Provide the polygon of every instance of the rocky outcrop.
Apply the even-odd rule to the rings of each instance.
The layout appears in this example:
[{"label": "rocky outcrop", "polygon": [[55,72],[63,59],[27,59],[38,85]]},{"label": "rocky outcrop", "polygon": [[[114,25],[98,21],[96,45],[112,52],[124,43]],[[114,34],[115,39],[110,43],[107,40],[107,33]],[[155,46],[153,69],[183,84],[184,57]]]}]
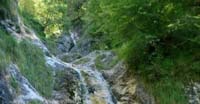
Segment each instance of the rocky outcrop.
[{"label": "rocky outcrop", "polygon": [[63,35],[59,37],[57,41],[57,53],[59,54],[68,53],[74,46],[74,45],[73,41],[71,37],[66,35]]},{"label": "rocky outcrop", "polygon": [[103,71],[104,73],[105,78],[109,81],[111,88],[118,102],[116,103],[119,104],[155,104],[154,99],[153,97],[146,92],[143,86],[139,83],[135,77],[128,73],[131,73],[127,71],[126,68],[122,62],[120,62],[112,69],[111,70]]},{"label": "rocky outcrop", "polygon": [[16,84],[11,87],[13,89],[12,94],[13,95],[15,95],[14,100],[12,103],[17,104],[24,104],[33,100],[37,100],[43,102],[45,102],[45,99],[41,96],[39,94],[36,90],[29,82],[24,76],[23,77],[19,71],[19,69],[16,64],[11,64],[7,69],[9,78],[14,80],[15,81],[11,83],[13,83]]},{"label": "rocky outcrop", "polygon": [[81,54],[77,53],[66,53],[64,54],[58,55],[57,57],[63,61],[68,63],[73,62],[73,61],[81,58],[83,56]]},{"label": "rocky outcrop", "polygon": [[78,42],[76,46],[72,48],[71,52],[74,53],[78,53],[82,55],[83,56],[87,55],[91,52],[93,51],[93,43],[95,43],[95,42],[92,38],[88,37],[81,37]]},{"label": "rocky outcrop", "polygon": [[64,70],[57,71],[55,77],[55,82],[54,89],[53,98],[59,102],[59,104],[80,104],[82,103],[81,96],[82,95],[81,92],[80,80],[79,76],[77,72],[70,68],[68,68]]},{"label": "rocky outcrop", "polygon": [[13,99],[13,95],[12,97],[11,90],[10,89],[8,80],[6,78],[6,72],[4,71],[0,71],[0,104],[11,104],[11,103]]},{"label": "rocky outcrop", "polygon": [[[93,68],[94,70],[98,70],[103,73],[104,78],[108,81],[110,88],[110,89],[112,92],[116,104],[155,104],[154,99],[150,94],[145,91],[144,87],[139,83],[135,77],[130,74],[128,73],[130,73],[127,69],[124,63],[117,60],[117,58],[113,52],[107,51],[95,51],[84,57],[73,62],[75,64],[81,66],[85,66]],[[91,92],[95,92],[95,87],[91,86],[90,85]]]},{"label": "rocky outcrop", "polygon": [[195,82],[190,84],[185,88],[186,94],[188,96],[189,102],[187,103],[192,104],[200,104],[200,83]]}]

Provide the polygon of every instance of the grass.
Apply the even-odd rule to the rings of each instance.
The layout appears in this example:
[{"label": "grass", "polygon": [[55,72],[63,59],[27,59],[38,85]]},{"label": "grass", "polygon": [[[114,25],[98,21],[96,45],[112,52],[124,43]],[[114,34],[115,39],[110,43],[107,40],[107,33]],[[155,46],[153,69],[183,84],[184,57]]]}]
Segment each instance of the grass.
[{"label": "grass", "polygon": [[18,94],[19,90],[19,86],[16,80],[17,79],[15,79],[12,77],[9,79],[10,81],[9,80],[10,84],[12,87],[13,88],[15,89],[17,94]]},{"label": "grass", "polygon": [[41,94],[45,96],[50,97],[52,92],[53,87],[52,83],[53,79],[53,74],[52,76],[51,68],[50,68],[45,65],[45,61],[43,52],[40,49],[26,41],[24,41],[19,44],[19,49],[21,50],[18,54],[18,59],[17,63],[20,68],[22,73],[33,85]]},{"label": "grass", "polygon": [[3,29],[1,27],[0,30],[0,68],[1,70],[5,70],[10,61],[12,56],[13,56],[12,53],[16,45],[14,39],[6,35],[8,34],[4,32],[6,31],[1,30]]},{"label": "grass", "polygon": [[[25,40],[19,43],[15,41],[12,37],[1,28],[0,29],[0,68],[1,70],[5,70],[6,68],[11,62],[17,64],[19,67],[21,72],[30,82],[42,95],[46,97],[50,97],[52,92],[53,86],[52,79],[53,81],[53,76],[50,68],[46,66],[43,52],[37,47],[31,44],[30,42],[26,41]],[[17,91],[17,85],[13,79],[10,80],[11,84]]]},{"label": "grass", "polygon": [[184,87],[184,83],[179,80],[176,80],[172,78],[170,78],[166,79],[168,78],[164,79],[160,81],[154,82],[150,82],[152,83],[146,82],[145,85],[146,89],[153,95],[156,101],[156,104],[187,104],[188,100],[185,94]]},{"label": "grass", "polygon": [[144,82],[146,87],[151,94],[155,97],[156,101],[157,104],[187,104],[188,102],[184,89],[185,85],[187,85],[192,81],[200,81],[200,71],[199,69],[200,63],[198,59],[199,56],[194,54],[195,52],[192,54],[187,52],[183,52],[179,54],[177,54],[172,58],[166,58],[168,57],[162,58],[156,58],[153,62],[155,63],[150,65],[145,64],[139,68],[144,70],[136,73],[141,76],[138,77]]}]

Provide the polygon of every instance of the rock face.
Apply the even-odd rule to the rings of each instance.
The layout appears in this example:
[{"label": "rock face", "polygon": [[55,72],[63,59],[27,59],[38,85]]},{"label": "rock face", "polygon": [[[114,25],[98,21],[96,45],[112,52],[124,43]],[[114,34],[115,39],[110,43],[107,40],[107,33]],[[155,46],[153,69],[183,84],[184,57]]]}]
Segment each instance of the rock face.
[{"label": "rock face", "polygon": [[58,54],[61,54],[66,53],[70,51],[74,45],[73,41],[71,37],[66,35],[62,35],[62,36],[58,38],[57,43],[57,48]]},{"label": "rock face", "polygon": [[23,104],[33,100],[38,100],[44,102],[45,100],[36,90],[25,77],[20,74],[22,73],[20,73],[18,68],[17,65],[13,64],[11,64],[7,69],[7,70],[9,73],[10,78],[12,78],[16,81],[13,83],[16,83],[16,86],[14,87],[17,87],[12,89],[16,90],[11,94],[15,95],[15,99],[14,99],[13,103],[17,103],[15,104],[19,103]]},{"label": "rock face", "polygon": [[13,99],[13,95],[12,97],[11,92],[9,88],[7,80],[5,78],[6,73],[2,71],[0,73],[0,104],[11,104],[11,103]]},{"label": "rock face", "polygon": [[[154,98],[147,93],[144,89],[141,84],[139,84],[137,80],[133,77],[135,76],[130,75],[125,66],[123,63],[118,61],[116,57],[112,52],[106,51],[95,51],[84,57],[80,59],[73,62],[75,64],[81,66],[85,66],[93,68],[102,72],[104,77],[108,82],[110,86],[110,90],[112,91],[114,102],[115,100],[115,104],[155,104],[154,99]],[[95,87],[91,86],[90,87],[90,92],[95,92]],[[119,63],[118,64],[115,62],[119,62]],[[101,65],[103,66],[99,66],[99,64]]]},{"label": "rock face", "polygon": [[73,62],[73,61],[81,58],[82,56],[78,53],[67,53],[63,54],[56,56],[63,61],[68,63]]},{"label": "rock face", "polygon": [[[19,16],[12,16],[18,18],[18,25],[12,24],[13,19],[8,21],[6,20],[1,22],[2,25],[4,25],[6,30],[18,39],[19,38],[24,39],[28,39],[35,45],[42,49],[46,56],[45,55],[46,64],[53,68],[53,72],[55,77],[52,83],[54,83],[54,90],[51,99],[46,99],[39,94],[29,82],[25,77],[23,77],[16,65],[12,65],[7,68],[10,78],[14,78],[20,90],[16,93],[18,91],[9,91],[12,89],[6,81],[9,81],[5,77],[1,77],[3,75],[0,75],[0,100],[3,104],[28,104],[32,100],[38,100],[45,104],[154,104],[154,101],[152,97],[148,95],[144,89],[137,81],[134,77],[128,74],[129,73],[123,63],[115,64],[119,62],[116,57],[112,52],[106,51],[97,51],[93,52],[93,43],[95,42],[92,38],[82,37],[77,43],[75,36],[68,36],[64,35],[59,38],[57,42],[57,49],[59,55],[56,57],[51,54],[46,47],[40,40],[34,32],[30,29],[24,25]],[[2,12],[5,16],[7,11],[6,10],[5,14],[3,8],[0,12]],[[14,15],[15,12],[12,13],[9,11],[8,14]],[[9,10],[14,10],[15,9],[11,9],[9,6]],[[7,0],[3,0],[4,3]],[[59,60],[62,59],[63,61]]]},{"label": "rock face", "polygon": [[92,45],[95,41],[88,37],[84,37],[80,38],[76,46],[72,48],[71,52],[74,53],[78,53],[82,55],[83,56],[87,55],[91,52],[93,51],[92,46]]},{"label": "rock face", "polygon": [[120,62],[111,70],[104,71],[104,75],[105,77],[109,82],[111,86],[111,88],[118,102],[116,103],[119,104],[155,104],[154,99],[154,98],[147,93],[144,89],[140,83],[138,83],[136,79],[131,75],[129,73],[126,69],[122,62]]},{"label": "rock face", "polygon": [[55,85],[54,89],[55,91],[53,97],[54,98],[56,99],[54,100],[58,100],[60,104],[64,103],[77,104],[81,104],[82,100],[81,102],[81,87],[79,81],[80,79],[78,74],[73,69],[69,68],[64,70],[58,71],[56,72],[55,79]]}]

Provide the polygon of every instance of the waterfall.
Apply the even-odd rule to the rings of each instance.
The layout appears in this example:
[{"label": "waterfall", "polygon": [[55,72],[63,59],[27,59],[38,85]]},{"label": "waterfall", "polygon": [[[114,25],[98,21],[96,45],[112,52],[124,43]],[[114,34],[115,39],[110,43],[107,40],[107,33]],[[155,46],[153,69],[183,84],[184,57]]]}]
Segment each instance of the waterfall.
[{"label": "waterfall", "polygon": [[75,32],[69,31],[70,35],[71,38],[75,46],[77,43],[76,42],[78,39],[78,34]]},{"label": "waterfall", "polygon": [[41,97],[34,87],[33,87],[25,77],[20,74],[22,73],[20,73],[18,68],[15,64],[11,64],[8,68],[9,69],[7,69],[11,76],[16,80],[20,87],[21,95],[20,94],[14,102],[18,104],[18,103],[22,104],[26,103],[23,101],[34,100],[38,100],[43,102],[45,101],[43,97]]},{"label": "waterfall", "polygon": [[[46,46],[45,46],[37,36],[33,30],[25,26],[21,20],[20,17],[18,17],[20,29],[21,32],[18,33],[17,31],[10,26],[8,22],[0,22],[5,25],[7,30],[8,31],[16,38],[19,40],[25,38],[27,38],[31,40],[33,44],[37,46],[42,49],[46,56],[45,57],[46,63],[53,68],[56,69],[56,64],[58,64],[65,67],[71,68],[77,72],[79,76],[82,89],[84,93],[82,94],[83,96],[83,100],[84,104],[95,104],[94,99],[99,101],[100,99],[101,103],[102,104],[114,104],[113,100],[112,99],[112,95],[109,89],[109,87],[107,83],[103,77],[101,73],[96,70],[89,68],[91,67],[83,66],[78,66],[71,63],[66,63],[57,58],[51,54],[50,53]],[[18,71],[13,69],[17,69],[16,66],[15,68],[11,68],[11,73],[14,77],[14,78],[18,80],[23,89],[28,93],[21,96],[19,96],[22,100],[31,99],[37,99],[41,101],[45,101],[44,100],[38,93],[24,77],[20,75]],[[76,45],[77,34],[74,32],[70,32],[71,36],[72,39],[75,45]],[[83,76],[82,73],[86,73],[88,75],[86,80],[85,76]],[[94,91],[89,91],[91,86],[94,88]],[[86,82],[88,81],[88,78],[90,82]]]}]

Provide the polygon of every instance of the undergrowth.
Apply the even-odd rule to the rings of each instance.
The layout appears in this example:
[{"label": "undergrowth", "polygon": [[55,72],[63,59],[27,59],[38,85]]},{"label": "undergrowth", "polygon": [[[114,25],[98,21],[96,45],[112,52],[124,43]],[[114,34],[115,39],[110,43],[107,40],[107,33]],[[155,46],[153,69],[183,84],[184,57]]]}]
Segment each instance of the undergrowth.
[{"label": "undergrowth", "polygon": [[[3,28],[0,28],[0,68],[1,70],[5,70],[6,68],[11,62],[16,64],[19,66],[20,70],[20,71],[30,82],[42,95],[46,97],[50,97],[52,92],[53,85],[52,84],[53,76],[52,78],[52,73],[50,68],[46,66],[43,52],[37,47],[33,45],[29,42],[25,40],[20,42],[19,43],[15,41],[15,39],[11,37],[8,33],[5,32]],[[18,88],[15,80],[12,79],[11,82],[13,87],[17,89]]]}]

